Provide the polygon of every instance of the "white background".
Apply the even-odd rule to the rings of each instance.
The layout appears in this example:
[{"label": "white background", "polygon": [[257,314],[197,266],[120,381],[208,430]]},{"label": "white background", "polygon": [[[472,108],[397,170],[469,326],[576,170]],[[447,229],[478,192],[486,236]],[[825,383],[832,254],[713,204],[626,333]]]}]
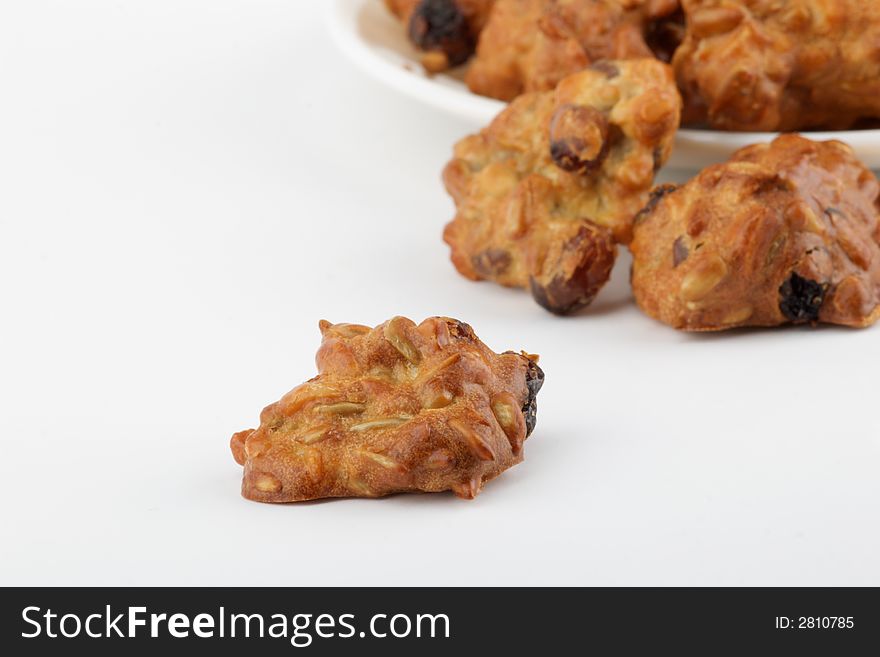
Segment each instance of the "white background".
[{"label": "white background", "polygon": [[[877,382],[880,329],[802,328],[705,336],[680,334],[641,315],[630,300],[626,257],[590,312],[566,320],[549,316],[524,293],[469,282],[455,274],[439,234],[454,210],[438,179],[454,141],[473,129],[367,80],[329,42],[317,0],[153,0],[140,2],[19,0],[0,4],[0,426],[3,450],[0,460],[0,584],[15,584],[425,584],[880,584],[880,419]],[[443,313],[468,321],[492,348],[537,351],[547,374],[536,431],[526,445],[526,460],[468,503],[445,494],[269,506],[239,497],[240,471],[227,448],[231,432],[255,425],[261,408],[313,374],[318,318],[376,324],[397,313],[416,319]]]}]

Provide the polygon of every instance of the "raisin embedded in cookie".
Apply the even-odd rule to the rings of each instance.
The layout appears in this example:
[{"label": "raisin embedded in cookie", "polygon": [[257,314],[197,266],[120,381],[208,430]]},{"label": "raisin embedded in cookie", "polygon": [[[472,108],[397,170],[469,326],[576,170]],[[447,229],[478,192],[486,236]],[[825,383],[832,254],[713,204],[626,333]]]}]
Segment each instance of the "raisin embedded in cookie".
[{"label": "raisin embedded in cookie", "polygon": [[288,502],[330,497],[376,497],[401,492],[434,492],[450,490],[460,497],[474,498],[486,482],[523,460],[523,442],[536,426],[536,396],[545,378],[534,356],[524,353],[494,353],[479,340],[469,325],[446,317],[431,317],[418,325],[400,316],[375,327],[321,322],[322,343],[316,358],[319,374],[261,411],[260,428],[236,433],[230,441],[235,460],[245,467],[241,494],[250,499],[266,502]]},{"label": "raisin embedded in cookie", "polygon": [[797,135],[785,135],[769,143],[742,148],[728,163],[709,167],[681,188],[661,187],[638,218],[631,247],[633,255],[632,284],[637,303],[648,314],[676,328],[688,330],[718,330],[744,326],[770,326],[820,322],[865,328],[880,318],[880,182],[855,157],[851,149],[839,141],[814,142]]},{"label": "raisin embedded in cookie", "polygon": [[656,171],[668,158],[679,121],[681,104],[670,67],[655,59],[602,61],[562,81],[555,91],[527,94],[516,99],[484,130],[459,142],[444,172],[444,181],[458,208],[455,218],[445,229],[444,238],[451,248],[451,259],[460,273],[471,280],[490,280],[501,284],[530,290],[535,300],[550,311],[563,315],[588,305],[608,279],[615,259],[617,242],[629,242],[633,218],[645,203]]},{"label": "raisin embedded in cookie", "polygon": [[405,24],[410,41],[423,52],[422,64],[428,72],[437,72],[462,64],[473,54],[478,36],[486,23],[495,0],[385,0],[388,8]]}]

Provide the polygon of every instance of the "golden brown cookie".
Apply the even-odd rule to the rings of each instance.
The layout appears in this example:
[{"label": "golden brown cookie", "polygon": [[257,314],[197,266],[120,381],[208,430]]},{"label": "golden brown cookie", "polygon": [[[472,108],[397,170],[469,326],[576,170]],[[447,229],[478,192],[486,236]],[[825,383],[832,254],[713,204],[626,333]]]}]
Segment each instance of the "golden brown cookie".
[{"label": "golden brown cookie", "polygon": [[629,242],[633,217],[645,203],[656,170],[668,159],[680,114],[680,102],[670,67],[654,59],[601,62],[562,81],[554,91],[529,94],[519,97],[484,130],[459,142],[444,172],[444,181],[457,206],[456,216],[443,233],[451,249],[451,259],[460,273],[471,280],[491,280],[503,285],[530,289],[537,302],[554,313],[568,313],[589,304],[609,276],[615,257],[615,242]]},{"label": "golden brown cookie", "polygon": [[856,0],[682,0],[687,20],[686,37],[674,56],[674,65],[685,102],[685,124],[705,123],[724,130],[787,131],[821,127],[843,130],[863,117],[880,117],[880,2]]},{"label": "golden brown cookie", "polygon": [[544,378],[535,356],[510,352],[495,354],[478,339],[469,325],[446,317],[431,317],[419,324],[398,316],[376,327],[320,322],[322,343],[316,357],[319,374],[261,411],[259,429],[237,432],[230,441],[234,459],[245,467],[241,494],[250,499],[266,502],[288,502],[330,497],[377,497],[400,492],[434,492],[451,490],[461,498],[474,498],[488,481],[522,460],[523,442],[536,426],[536,397]]},{"label": "golden brown cookie", "polygon": [[428,72],[438,72],[463,63],[473,54],[478,36],[486,23],[495,0],[385,0],[387,7],[406,25],[408,37],[416,47],[423,51],[422,64]]},{"label": "golden brown cookie", "polygon": [[631,248],[633,254],[632,283],[637,304],[649,315],[677,328],[688,330],[718,330],[739,327],[822,322],[857,327],[868,326],[880,318],[880,182],[855,157],[849,147],[838,141],[814,142],[797,135],[785,135],[770,143],[741,148],[727,163],[709,167],[682,187],[660,186],[637,221]]},{"label": "golden brown cookie", "polygon": [[663,50],[670,49],[670,31],[655,24],[675,14],[680,0],[498,0],[479,39],[476,55],[465,77],[469,88],[476,93],[509,101],[522,93],[552,90],[560,80],[598,60],[652,57],[652,50],[646,38]]}]

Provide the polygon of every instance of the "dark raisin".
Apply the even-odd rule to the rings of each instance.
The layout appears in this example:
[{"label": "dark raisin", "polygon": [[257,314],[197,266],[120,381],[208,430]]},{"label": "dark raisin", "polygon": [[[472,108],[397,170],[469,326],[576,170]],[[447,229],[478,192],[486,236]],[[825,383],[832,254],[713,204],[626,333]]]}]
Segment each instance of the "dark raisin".
[{"label": "dark raisin", "polygon": [[527,428],[527,436],[531,434],[536,424],[537,408],[536,398],[544,383],[544,373],[534,360],[526,357],[524,353],[519,353],[509,350],[502,353],[505,355],[514,355],[523,358],[527,360],[526,381],[526,400],[521,409],[525,419]]},{"label": "dark raisin", "polygon": [[645,29],[645,42],[657,58],[667,63],[671,62],[675,52],[685,37],[685,17],[682,10],[678,9],[675,13],[662,18],[650,21]]},{"label": "dark raisin", "polygon": [[459,320],[451,319],[447,324],[451,336],[458,339],[464,339],[473,341],[477,339],[476,335],[470,325]]},{"label": "dark raisin", "polygon": [[820,311],[828,286],[812,280],[804,278],[796,273],[792,274],[779,288],[780,299],[779,306],[780,310],[787,319],[795,323],[812,322],[818,321]]},{"label": "dark raisin", "polygon": [[454,0],[421,0],[411,16],[409,24],[409,37],[415,45],[424,51],[441,51],[446,54],[450,67],[464,63],[474,51],[474,41],[467,20]]},{"label": "dark raisin", "polygon": [[526,423],[527,431],[527,436],[529,436],[535,428],[537,416],[537,406],[536,399],[544,381],[544,374],[542,370],[533,360],[529,359],[526,375],[526,382],[528,393],[526,401],[522,408],[522,412]]},{"label": "dark raisin", "polygon": [[567,276],[557,275],[545,284],[541,284],[534,276],[530,276],[529,282],[532,295],[537,303],[554,314],[563,315],[573,312],[589,305],[609,278],[615,261],[616,254],[613,241],[607,231],[594,226],[583,225],[563,246],[559,261],[553,264],[551,271],[566,272]]},{"label": "dark raisin", "polygon": [[472,265],[478,274],[487,278],[491,278],[504,273],[510,265],[512,260],[510,253],[500,248],[489,248],[475,255],[471,259]]},{"label": "dark raisin", "polygon": [[688,258],[689,250],[684,240],[685,240],[684,236],[680,236],[675,241],[673,245],[673,266],[676,267]]},{"label": "dark raisin", "polygon": [[657,172],[662,166],[664,162],[664,150],[659,146],[654,148],[652,152],[652,163],[654,172]]},{"label": "dark raisin", "polygon": [[529,281],[531,294],[538,304],[550,312],[557,315],[566,315],[586,306],[589,302],[578,294],[572,294],[564,279],[560,277],[553,278],[548,285],[540,285],[534,277],[530,277]]},{"label": "dark raisin", "polygon": [[880,129],[880,119],[871,117],[862,117],[864,118],[857,119],[850,128],[852,130]]},{"label": "dark raisin", "polygon": [[648,217],[652,213],[663,198],[667,195],[673,192],[678,188],[675,184],[668,183],[656,186],[651,190],[648,201],[644,207],[635,215],[634,223],[639,223]]},{"label": "dark raisin", "polygon": [[554,141],[551,145],[551,156],[556,165],[566,171],[576,171],[586,167],[586,163],[578,158],[577,152],[585,147],[583,140],[573,138],[564,140]]},{"label": "dark raisin", "polygon": [[566,104],[558,108],[554,113],[549,126],[550,154],[555,164],[561,169],[571,172],[588,172],[597,168],[602,162],[607,154],[611,140],[609,138],[610,128],[607,117],[601,112],[593,107],[570,104]]}]

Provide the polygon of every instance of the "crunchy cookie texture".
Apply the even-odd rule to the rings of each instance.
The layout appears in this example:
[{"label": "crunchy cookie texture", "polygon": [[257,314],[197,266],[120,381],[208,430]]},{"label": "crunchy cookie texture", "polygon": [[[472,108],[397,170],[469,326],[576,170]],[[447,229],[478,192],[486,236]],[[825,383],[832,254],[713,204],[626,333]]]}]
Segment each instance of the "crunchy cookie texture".
[{"label": "crunchy cookie texture", "polygon": [[616,252],[615,242],[629,242],[633,218],[646,201],[656,170],[668,159],[680,115],[680,101],[669,66],[655,59],[598,62],[591,68],[562,80],[555,91],[527,94],[516,99],[484,130],[459,142],[443,174],[446,187],[456,203],[457,214],[444,230],[444,239],[451,247],[451,260],[463,277],[530,289],[536,301],[550,311],[564,315],[589,304],[610,275]]},{"label": "crunchy cookie texture", "polygon": [[687,19],[686,36],[673,61],[686,106],[685,123],[705,123],[724,130],[793,130],[821,127],[844,129],[865,117],[880,117],[880,4],[874,0],[682,0]]},{"label": "crunchy cookie texture", "polygon": [[467,73],[466,82],[475,93],[510,101],[522,93],[551,90],[565,77],[581,70],[597,60],[651,57],[653,43],[667,56],[671,32],[657,24],[666,22],[678,9],[679,0],[498,0],[480,37],[476,55]]},{"label": "crunchy cookie texture", "polygon": [[785,135],[768,144],[749,146],[737,152],[727,164],[711,166],[681,188],[659,187],[637,222],[631,248],[633,255],[632,285],[637,303],[649,315],[677,328],[688,330],[718,330],[739,327],[823,322],[863,328],[880,319],[880,183],[854,156],[851,149],[838,141],[814,142],[797,135]]},{"label": "crunchy cookie texture", "polygon": [[474,498],[487,481],[523,460],[523,442],[536,426],[536,397],[544,378],[535,356],[510,352],[495,354],[478,339],[469,325],[447,317],[432,317],[417,325],[404,317],[396,317],[374,328],[353,324],[319,323],[323,338],[316,360],[320,374],[262,410],[259,429],[234,433],[230,444],[235,460],[245,467],[241,493],[249,499],[266,502],[288,502],[330,497],[377,497],[400,492],[434,492],[450,490],[462,498]]},{"label": "crunchy cookie texture", "polygon": [[473,54],[478,36],[486,23],[495,0],[385,0],[387,6],[406,26],[408,36],[414,45],[423,51],[422,64],[428,72],[439,72],[463,63]]}]

